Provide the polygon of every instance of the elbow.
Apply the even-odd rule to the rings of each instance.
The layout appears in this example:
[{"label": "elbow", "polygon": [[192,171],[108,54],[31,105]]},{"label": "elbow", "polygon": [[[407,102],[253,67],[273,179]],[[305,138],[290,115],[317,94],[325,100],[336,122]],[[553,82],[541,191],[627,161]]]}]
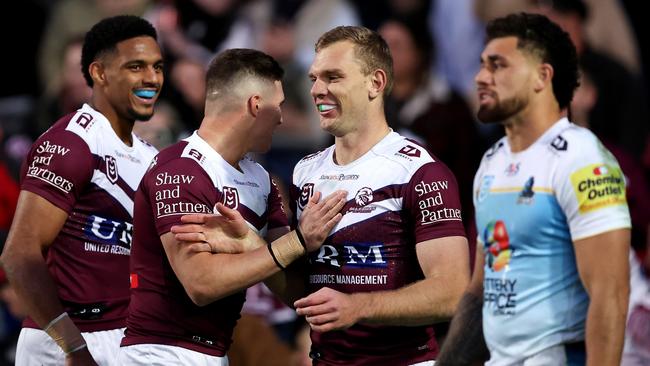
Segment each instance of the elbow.
[{"label": "elbow", "polygon": [[194,280],[191,285],[184,284],[184,287],[188,296],[193,303],[198,306],[201,307],[208,305],[228,295],[228,294],[223,291],[217,289],[221,288],[213,284],[201,283],[200,281]]}]

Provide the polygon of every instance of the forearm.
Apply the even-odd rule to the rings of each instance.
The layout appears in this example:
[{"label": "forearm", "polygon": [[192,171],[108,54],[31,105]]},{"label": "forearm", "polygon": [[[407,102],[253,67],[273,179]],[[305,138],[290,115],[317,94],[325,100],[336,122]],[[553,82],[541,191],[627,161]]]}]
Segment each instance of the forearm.
[{"label": "forearm", "polygon": [[279,272],[264,281],[268,288],[286,304],[293,307],[293,303],[307,294],[305,260],[301,259],[293,263],[283,271]]},{"label": "forearm", "polygon": [[[279,272],[281,268],[271,254],[268,247],[264,246],[248,252],[237,254],[225,254],[196,253],[179,246],[174,242],[167,242],[163,240],[172,267],[192,300],[198,305],[205,305],[242,290]],[[276,258],[282,264],[293,261],[304,254],[304,249],[300,243],[296,241],[295,233],[290,233],[272,242]],[[287,248],[295,248],[296,246],[300,248],[300,254],[295,250],[286,251]],[[168,253],[179,249],[183,252],[175,254]],[[289,253],[286,257],[283,253]]]},{"label": "forearm", "polygon": [[57,317],[63,312],[63,308],[58,296],[57,288],[48,269],[44,259],[40,253],[35,253],[30,255],[23,253],[15,253],[11,250],[6,250],[17,246],[13,245],[8,247],[3,254],[2,259],[3,266],[7,274],[8,280],[18,296],[25,306],[29,315],[41,328],[45,328],[51,320]]},{"label": "forearm", "polygon": [[617,296],[612,295],[602,301],[592,300],[587,314],[586,335],[587,365],[619,365],[623,348],[628,296],[619,293]]},{"label": "forearm", "polygon": [[433,278],[427,278],[397,290],[366,293],[358,293],[351,295],[358,303],[362,304],[359,311],[361,310],[360,321],[364,323],[388,325],[419,326],[449,320],[453,315],[462,294],[463,285],[456,286],[447,284],[442,284]]},{"label": "forearm", "polygon": [[490,357],[485,342],[482,329],[482,298],[478,295],[468,292],[463,297],[459,305],[437,359],[435,364],[440,366],[451,365],[456,366],[471,365],[479,361],[485,361]]}]

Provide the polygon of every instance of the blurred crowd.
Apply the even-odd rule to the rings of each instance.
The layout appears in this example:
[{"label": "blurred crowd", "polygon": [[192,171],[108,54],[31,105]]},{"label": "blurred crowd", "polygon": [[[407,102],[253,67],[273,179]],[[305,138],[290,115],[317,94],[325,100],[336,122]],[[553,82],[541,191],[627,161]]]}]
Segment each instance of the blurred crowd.
[{"label": "blurred crowd", "polygon": [[[647,253],[650,221],[650,158],[648,72],[647,22],[639,2],[618,0],[201,0],[21,0],[2,12],[0,24],[4,50],[0,95],[0,243],[4,243],[19,192],[18,177],[21,164],[32,142],[61,116],[79,108],[92,94],[80,71],[81,44],[86,31],[103,17],[120,14],[133,14],[145,17],[156,27],[165,56],[166,83],[152,120],[135,125],[135,133],[160,149],[188,136],[202,121],[206,66],[214,55],[224,49],[245,47],[262,50],[275,58],[285,68],[283,123],[275,132],[271,152],[257,158],[284,188],[291,184],[292,168],[301,157],[331,144],[330,137],[319,128],[316,110],[310,96],[307,70],[314,56],[313,46],[318,36],[337,25],[362,25],[378,31],[387,41],[394,59],[394,88],[385,105],[389,125],[395,130],[426,145],[432,153],[449,166],[458,180],[468,237],[472,248],[476,236],[472,216],[472,180],[483,152],[504,133],[498,125],[480,125],[475,118],[474,75],[478,69],[485,21],[508,13],[522,11],[543,12],[569,33],[580,55],[582,79],[569,113],[572,121],[593,130],[618,159],[627,179],[627,196],[633,223],[634,270],[628,342],[650,360],[650,257]],[[273,358],[265,358],[264,365],[275,359],[278,365],[309,365],[307,328],[294,312],[278,303],[262,284],[249,289],[242,320],[237,328],[230,357],[232,366],[255,365],[273,348]],[[2,304],[0,318],[0,362],[11,364],[11,354],[23,312],[2,275],[0,278]]]}]

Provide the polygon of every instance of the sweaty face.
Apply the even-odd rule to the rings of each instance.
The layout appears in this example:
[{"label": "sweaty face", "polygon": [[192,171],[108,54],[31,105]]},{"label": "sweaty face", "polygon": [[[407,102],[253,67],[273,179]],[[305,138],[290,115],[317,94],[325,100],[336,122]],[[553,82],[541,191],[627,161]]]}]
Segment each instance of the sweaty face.
[{"label": "sweaty face", "polygon": [[355,56],[354,45],[348,41],[341,41],[330,45],[320,50],[316,55],[309,72],[309,76],[312,82],[311,94],[320,116],[320,124],[322,128],[335,136],[342,136],[355,129],[356,122],[365,119],[370,101],[368,93],[370,84],[370,77],[363,74],[360,60]]},{"label": "sweaty face", "polygon": [[163,73],[163,63],[160,49],[156,41],[150,37],[143,36],[130,39],[118,43],[115,51],[103,57],[102,62],[106,80],[103,86],[105,96],[119,118],[131,121],[137,120],[144,121],[149,120],[154,112],[154,104],[157,99],[164,80]]},{"label": "sweaty face", "polygon": [[282,85],[280,81],[275,81],[272,87],[262,94],[255,124],[251,133],[253,138],[251,151],[261,153],[267,152],[271,148],[272,135],[276,127],[282,123],[282,115],[281,106],[284,101],[284,95]]},{"label": "sweaty face", "polygon": [[505,37],[491,40],[486,46],[481,56],[481,67],[475,78],[477,88],[479,103],[478,119],[487,123],[503,122],[517,115],[527,107],[530,97],[533,92],[533,78],[536,67],[540,63],[531,56],[526,55],[523,50],[517,49],[517,37]]}]

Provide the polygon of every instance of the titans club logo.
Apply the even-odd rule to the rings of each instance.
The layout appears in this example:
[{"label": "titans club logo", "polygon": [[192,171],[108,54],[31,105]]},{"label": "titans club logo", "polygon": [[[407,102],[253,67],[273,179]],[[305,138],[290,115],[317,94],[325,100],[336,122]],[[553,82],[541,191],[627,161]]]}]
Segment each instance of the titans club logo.
[{"label": "titans club logo", "polygon": [[109,180],[112,184],[115,184],[119,178],[118,173],[117,167],[116,160],[113,156],[107,156],[109,155],[105,156],[106,168],[106,175]]},{"label": "titans club logo", "polygon": [[223,198],[224,196],[223,202],[225,206],[230,208],[233,209],[237,209],[239,205],[239,198],[237,189],[233,187],[224,186],[223,189]]},{"label": "titans club logo", "polygon": [[300,196],[298,202],[299,207],[302,211],[305,208],[308,203],[314,192],[314,183],[307,183],[302,186],[302,187]]}]

